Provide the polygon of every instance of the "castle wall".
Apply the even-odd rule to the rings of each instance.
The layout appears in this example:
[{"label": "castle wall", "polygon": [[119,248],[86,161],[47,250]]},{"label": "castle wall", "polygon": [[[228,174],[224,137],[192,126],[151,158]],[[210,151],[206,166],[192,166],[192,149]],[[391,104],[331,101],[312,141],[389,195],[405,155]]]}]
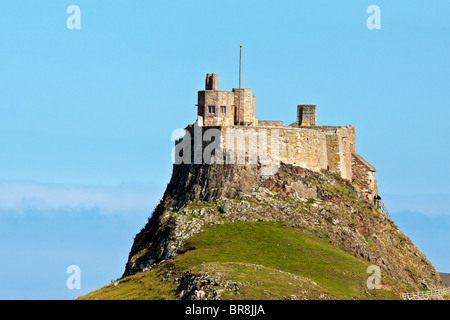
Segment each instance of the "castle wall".
[{"label": "castle wall", "polygon": [[[225,155],[228,150],[236,150],[244,147],[248,150],[256,150],[261,144],[261,139],[264,139],[268,146],[267,150],[268,156],[273,156],[271,145],[273,146],[272,137],[276,138],[276,142],[278,146],[278,150],[274,150],[278,155],[278,160],[285,163],[295,165],[317,171],[328,168],[329,154],[331,152],[337,155],[336,163],[340,163],[339,154],[340,148],[338,142],[332,149],[328,142],[328,135],[319,130],[311,130],[302,128],[280,127],[253,127],[233,126],[231,127],[222,127],[221,130],[222,147]],[[342,174],[337,165],[335,172]],[[234,140],[234,145],[230,145],[233,138]],[[239,135],[245,137],[238,140]],[[247,144],[244,146],[243,141]]]},{"label": "castle wall", "polygon": [[283,127],[283,121],[279,121],[265,120],[257,120],[255,124],[256,125],[264,127]]},{"label": "castle wall", "polygon": [[354,146],[354,126],[350,126],[346,127],[325,127],[320,130],[327,134],[328,152],[328,166],[330,171],[338,173],[344,178],[351,180],[352,176],[352,154]]},{"label": "castle wall", "polygon": [[[262,127],[261,124],[265,122],[260,119],[258,127],[251,128],[237,127],[237,129],[247,130],[254,129],[256,135],[262,130],[269,132],[267,140],[270,143],[269,137],[273,135],[270,133],[274,130],[278,131],[279,157],[280,162],[296,165],[316,171],[324,169],[334,172],[347,179],[351,180],[353,176],[353,165],[352,154],[354,153],[355,133],[355,128],[351,126],[342,127],[344,126],[304,127],[297,128],[287,127]],[[226,137],[226,131],[222,133]]]},{"label": "castle wall", "polygon": [[331,172],[337,173],[340,174],[340,160],[341,162],[340,154],[340,150],[339,137],[336,135],[327,134],[326,136],[327,166],[326,170],[327,169]]},{"label": "castle wall", "polygon": [[280,127],[278,122],[259,120],[260,126],[200,126],[192,125],[187,127],[187,133],[183,140],[177,141],[178,148],[183,148],[179,143],[185,143],[184,148],[191,147],[190,155],[184,159],[191,159],[191,163],[202,163],[202,158],[194,159],[195,140],[200,146],[200,152],[196,151],[200,155],[210,154],[213,149],[215,156],[213,162],[218,163],[241,164],[262,164],[266,159],[261,155],[267,155],[271,163],[278,163],[282,162],[316,171],[326,169],[354,182],[363,192],[372,196],[378,193],[375,177],[375,168],[355,152],[355,128],[351,126],[292,127]]},{"label": "castle wall", "polygon": [[326,165],[323,169],[327,169],[332,172],[336,173],[345,178],[350,180],[352,177],[352,152],[354,152],[355,140],[355,130],[354,126],[326,126],[306,127],[293,127],[297,130],[317,132],[324,136],[326,152],[325,151]]},{"label": "castle wall", "polygon": [[353,169],[352,182],[356,185],[361,189],[363,193],[369,194],[370,198],[379,193],[378,192],[377,183],[375,179],[375,168],[368,163],[368,162],[355,152],[352,152],[352,163]]}]

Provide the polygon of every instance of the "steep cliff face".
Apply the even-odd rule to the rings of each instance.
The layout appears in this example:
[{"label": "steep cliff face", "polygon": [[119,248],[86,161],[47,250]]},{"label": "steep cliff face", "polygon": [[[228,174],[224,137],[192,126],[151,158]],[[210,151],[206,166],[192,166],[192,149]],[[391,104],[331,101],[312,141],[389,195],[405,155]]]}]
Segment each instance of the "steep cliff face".
[{"label": "steep cliff face", "polygon": [[[186,245],[192,237],[201,233],[206,227],[242,221],[257,223],[282,223],[311,236],[327,240],[331,244],[358,259],[380,267],[383,275],[382,287],[397,294],[405,290],[417,290],[421,287],[431,289],[441,288],[445,286],[433,266],[407,236],[401,232],[391,219],[386,216],[370,201],[366,200],[360,191],[349,181],[327,171],[315,172],[282,163],[278,173],[272,176],[259,176],[257,166],[243,165],[174,165],[172,177],[163,198],[146,225],[137,235],[131,249],[123,278],[149,269],[182,255],[191,248]],[[189,279],[200,276],[187,273],[183,277],[176,280],[189,288]],[[315,296],[319,298],[327,298],[327,294]],[[384,282],[387,277],[393,281]]]}]

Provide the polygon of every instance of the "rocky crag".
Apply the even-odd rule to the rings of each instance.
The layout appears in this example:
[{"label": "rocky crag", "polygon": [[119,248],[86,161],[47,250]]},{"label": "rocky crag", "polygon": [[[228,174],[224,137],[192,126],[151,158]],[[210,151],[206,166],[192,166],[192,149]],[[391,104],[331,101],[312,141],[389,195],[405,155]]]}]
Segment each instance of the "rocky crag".
[{"label": "rocky crag", "polygon": [[[173,173],[162,200],[143,229],[136,235],[122,279],[157,267],[175,259],[191,249],[185,246],[192,237],[201,233],[208,226],[243,221],[255,223],[282,223],[312,236],[327,240],[332,245],[361,260],[380,267],[382,274],[391,281],[382,281],[382,287],[398,296],[406,290],[435,289],[445,286],[435,269],[425,256],[399,228],[354,185],[348,180],[327,171],[315,172],[299,167],[281,163],[278,173],[271,176],[261,176],[256,165],[174,165]],[[170,280],[175,287],[176,297],[186,299],[219,298],[222,291],[234,291],[251,284],[215,278],[212,273],[187,270],[177,274],[166,268],[163,277],[165,281]],[[313,281],[289,273],[290,283],[296,280],[304,293],[302,298],[325,299],[332,298]],[[260,270],[266,266],[240,264],[241,268]]]}]

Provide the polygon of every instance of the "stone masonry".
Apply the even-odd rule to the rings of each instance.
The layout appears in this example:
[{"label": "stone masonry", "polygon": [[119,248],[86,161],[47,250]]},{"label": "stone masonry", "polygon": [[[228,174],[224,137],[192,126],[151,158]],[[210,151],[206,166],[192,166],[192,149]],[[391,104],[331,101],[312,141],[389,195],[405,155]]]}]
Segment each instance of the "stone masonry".
[{"label": "stone masonry", "polygon": [[[255,116],[255,97],[252,93],[252,89],[241,88],[241,100],[239,105],[239,89],[234,88],[230,91],[219,90],[217,73],[207,74],[205,85],[205,90],[198,91],[198,108],[197,121],[186,128],[186,134],[184,138],[177,141],[178,151],[184,147],[194,145],[194,141],[200,139],[202,151],[211,147],[211,143],[215,142],[215,153],[220,156],[216,161],[223,161],[237,150],[244,148],[248,150],[260,150],[264,143],[268,144],[266,150],[270,157],[276,157],[277,163],[281,162],[301,167],[315,171],[327,170],[338,174],[342,177],[351,181],[365,193],[371,196],[378,194],[377,185],[375,178],[375,168],[358,154],[355,150],[355,127],[351,125],[347,126],[317,126],[316,117],[316,105],[301,104],[297,106],[297,121],[285,127],[282,121],[258,120]],[[215,131],[213,139],[205,133]],[[251,155],[246,151],[245,156],[247,160],[251,160]],[[272,146],[276,143],[276,149]]]},{"label": "stone masonry", "polygon": [[297,108],[297,125],[300,126],[316,126],[316,105],[298,105]]}]

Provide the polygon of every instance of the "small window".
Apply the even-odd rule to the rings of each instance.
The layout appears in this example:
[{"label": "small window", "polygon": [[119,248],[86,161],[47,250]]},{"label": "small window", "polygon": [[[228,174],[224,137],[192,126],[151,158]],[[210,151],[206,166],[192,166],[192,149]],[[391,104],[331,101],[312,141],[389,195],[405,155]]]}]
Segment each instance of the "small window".
[{"label": "small window", "polygon": [[226,106],[221,106],[220,109],[221,114],[222,113],[226,113]]},{"label": "small window", "polygon": [[208,106],[208,112],[211,113],[215,113],[215,106]]}]

